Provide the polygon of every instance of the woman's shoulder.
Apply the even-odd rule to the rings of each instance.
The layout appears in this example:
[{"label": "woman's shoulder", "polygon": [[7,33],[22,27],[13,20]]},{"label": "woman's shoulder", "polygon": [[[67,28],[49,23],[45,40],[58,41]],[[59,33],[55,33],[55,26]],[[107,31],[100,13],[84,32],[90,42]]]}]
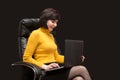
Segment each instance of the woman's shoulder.
[{"label": "woman's shoulder", "polygon": [[40,28],[33,30],[31,34],[36,35],[42,36],[47,33],[49,33],[48,29]]},{"label": "woman's shoulder", "polygon": [[33,30],[31,33],[31,35],[37,35],[41,33],[42,32],[38,29],[40,28]]},{"label": "woman's shoulder", "polygon": [[41,32],[40,28],[36,29],[31,32],[35,34],[37,33],[40,33]]}]

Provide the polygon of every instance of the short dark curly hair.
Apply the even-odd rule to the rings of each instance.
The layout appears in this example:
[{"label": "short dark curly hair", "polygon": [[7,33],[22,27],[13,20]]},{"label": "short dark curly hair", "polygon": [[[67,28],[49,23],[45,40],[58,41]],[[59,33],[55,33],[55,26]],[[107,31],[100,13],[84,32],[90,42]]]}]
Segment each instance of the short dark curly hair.
[{"label": "short dark curly hair", "polygon": [[47,21],[50,20],[60,20],[60,15],[59,11],[52,8],[46,8],[48,9],[44,9],[41,13],[40,15],[40,19],[39,24],[40,22],[40,27],[44,27],[47,28]]}]

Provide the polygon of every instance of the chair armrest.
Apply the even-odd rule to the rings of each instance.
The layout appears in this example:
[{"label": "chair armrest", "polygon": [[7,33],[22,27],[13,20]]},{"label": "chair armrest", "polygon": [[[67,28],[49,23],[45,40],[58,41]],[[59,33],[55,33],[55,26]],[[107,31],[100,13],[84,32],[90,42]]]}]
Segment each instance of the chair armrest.
[{"label": "chair armrest", "polygon": [[20,61],[18,62],[12,63],[11,66],[24,66],[29,68],[33,70],[34,74],[34,80],[39,80],[41,78],[42,72],[40,68],[36,65],[31,63]]}]

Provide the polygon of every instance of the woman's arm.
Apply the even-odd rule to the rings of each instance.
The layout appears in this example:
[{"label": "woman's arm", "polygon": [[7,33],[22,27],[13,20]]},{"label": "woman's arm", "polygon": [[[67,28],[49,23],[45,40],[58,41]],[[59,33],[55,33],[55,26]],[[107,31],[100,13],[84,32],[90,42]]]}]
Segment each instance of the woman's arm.
[{"label": "woman's arm", "polygon": [[60,63],[64,63],[64,56],[59,54],[57,50],[56,50],[54,54],[56,61]]},{"label": "woman's arm", "polygon": [[34,30],[30,35],[28,39],[28,40],[25,50],[23,57],[23,61],[26,62],[32,63],[37,65],[37,66],[41,67],[43,63],[38,62],[32,57],[35,50],[38,44],[38,40],[40,40],[36,38],[39,38],[36,32]]}]

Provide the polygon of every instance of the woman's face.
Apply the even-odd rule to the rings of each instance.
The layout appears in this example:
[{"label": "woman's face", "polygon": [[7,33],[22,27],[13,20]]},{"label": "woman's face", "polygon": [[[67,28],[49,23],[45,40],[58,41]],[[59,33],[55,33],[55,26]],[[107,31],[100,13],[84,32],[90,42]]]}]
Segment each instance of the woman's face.
[{"label": "woman's face", "polygon": [[50,32],[53,31],[54,28],[57,27],[58,20],[49,20],[48,19],[47,24],[48,29]]}]

